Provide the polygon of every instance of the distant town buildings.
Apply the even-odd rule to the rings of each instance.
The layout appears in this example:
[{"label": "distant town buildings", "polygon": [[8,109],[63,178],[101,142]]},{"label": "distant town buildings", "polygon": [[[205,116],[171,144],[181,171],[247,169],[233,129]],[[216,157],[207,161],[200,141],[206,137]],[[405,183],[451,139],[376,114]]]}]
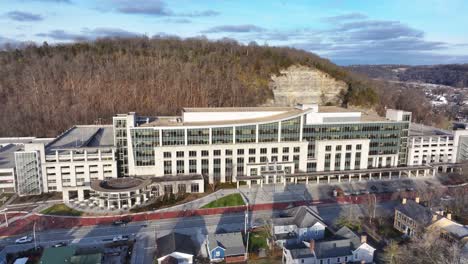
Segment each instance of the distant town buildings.
[{"label": "distant town buildings", "polygon": [[162,117],[146,117],[132,113],[115,115],[112,125],[74,126],[57,137],[49,139],[27,138],[0,138],[0,190],[14,192],[22,196],[61,191],[65,202],[75,202],[108,209],[124,209],[139,205],[154,197],[172,193],[204,193],[204,183],[245,182],[250,186],[254,184],[289,183],[323,183],[406,177],[431,176],[438,170],[450,170],[459,162],[468,158],[468,130],[464,129],[453,131],[430,131],[411,123],[411,112],[388,109],[385,117],[332,106],[299,105],[294,107],[192,108],[185,108],[180,116]]}]

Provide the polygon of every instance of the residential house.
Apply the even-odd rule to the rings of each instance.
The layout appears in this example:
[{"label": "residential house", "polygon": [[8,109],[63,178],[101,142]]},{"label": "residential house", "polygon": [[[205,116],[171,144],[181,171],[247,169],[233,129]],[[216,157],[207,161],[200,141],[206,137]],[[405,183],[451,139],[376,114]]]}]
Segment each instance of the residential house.
[{"label": "residential house", "polygon": [[186,263],[188,264],[193,263],[193,258],[197,252],[197,248],[190,236],[182,234],[176,233],[171,233],[167,235],[156,239],[156,253],[158,264],[169,263]]},{"label": "residential house", "polygon": [[464,245],[464,244],[468,243],[468,226],[465,226],[456,222],[451,219],[451,215],[450,213],[445,216],[447,217],[442,217],[438,220],[431,224],[428,228],[428,230],[432,230],[440,233],[441,236],[451,242],[456,243],[460,243],[460,245]]},{"label": "residential house", "polygon": [[351,262],[372,263],[375,249],[367,243],[367,236],[364,235],[360,237],[348,228],[347,227],[343,227],[335,233],[333,237],[329,239],[314,241],[316,240],[305,241],[295,244],[286,245],[283,249],[283,263],[288,264],[338,264]]},{"label": "residential house", "polygon": [[303,241],[318,240],[323,239],[325,235],[326,224],[322,220],[318,214],[305,206],[301,206],[289,212],[286,217],[281,217],[273,219],[272,232],[274,235],[276,243],[280,246],[284,246],[286,244],[296,244]]},{"label": "residential house", "polygon": [[219,262],[224,261],[227,263],[242,262],[246,260],[246,252],[244,243],[242,235],[240,232],[232,232],[234,233],[209,234],[207,238],[207,252],[209,257],[212,262]]},{"label": "residential house", "polygon": [[410,237],[416,234],[431,224],[434,219],[432,218],[436,217],[429,208],[424,206],[419,203],[419,198],[417,197],[414,201],[403,198],[402,203],[395,208],[394,223],[394,228],[401,232]]}]

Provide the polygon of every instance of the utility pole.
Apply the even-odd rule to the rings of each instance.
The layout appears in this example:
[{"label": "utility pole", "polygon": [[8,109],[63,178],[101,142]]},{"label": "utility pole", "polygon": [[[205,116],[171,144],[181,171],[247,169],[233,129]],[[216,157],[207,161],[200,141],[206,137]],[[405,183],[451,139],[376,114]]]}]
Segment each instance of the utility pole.
[{"label": "utility pole", "polygon": [[248,256],[249,240],[249,233],[247,229],[248,219],[248,211],[249,205],[250,204],[246,203],[245,220],[245,228],[246,244],[246,248],[245,252],[246,252],[244,257],[245,259],[246,260]]},{"label": "utility pole", "polygon": [[37,249],[36,233],[35,230],[36,226],[36,222],[34,222],[33,229],[33,234],[34,246],[35,244],[34,248]]}]

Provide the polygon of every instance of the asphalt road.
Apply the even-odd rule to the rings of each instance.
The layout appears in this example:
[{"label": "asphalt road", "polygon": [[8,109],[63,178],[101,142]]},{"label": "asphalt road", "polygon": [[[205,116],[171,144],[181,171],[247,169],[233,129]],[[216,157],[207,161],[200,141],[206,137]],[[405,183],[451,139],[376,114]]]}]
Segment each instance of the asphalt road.
[{"label": "asphalt road", "polygon": [[[229,213],[231,214],[188,217],[182,218],[130,223],[126,226],[115,226],[109,225],[85,227],[79,227],[65,230],[59,229],[36,232],[36,244],[44,246],[51,246],[59,242],[64,242],[82,245],[100,245],[110,241],[115,235],[129,235],[131,239],[135,239],[136,243],[133,253],[132,263],[152,263],[154,257],[156,237],[160,237],[174,231],[191,235],[197,238],[201,244],[206,234],[217,230],[234,231],[244,230],[245,213]],[[319,214],[328,225],[332,225],[340,215],[352,213],[356,215],[361,215],[367,212],[366,206],[358,205],[351,205],[330,204],[311,207],[319,212]],[[3,249],[0,253],[0,257],[4,257],[9,252],[18,251],[34,247],[34,243],[19,245],[13,243],[19,236],[0,239],[0,245]],[[280,212],[272,211],[256,211],[250,217],[251,221],[250,226],[261,225],[263,221],[270,219]],[[386,202],[379,205],[376,211],[376,216],[392,215],[395,202]]]}]

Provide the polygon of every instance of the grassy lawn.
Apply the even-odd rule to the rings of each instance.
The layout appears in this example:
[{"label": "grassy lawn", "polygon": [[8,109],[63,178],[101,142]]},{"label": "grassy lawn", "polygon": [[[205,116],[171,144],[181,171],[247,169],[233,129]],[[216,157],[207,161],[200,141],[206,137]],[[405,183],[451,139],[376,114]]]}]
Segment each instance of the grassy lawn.
[{"label": "grassy lawn", "polygon": [[78,211],[69,207],[64,204],[57,204],[44,210],[40,212],[43,214],[53,215],[72,216],[80,216],[84,213],[79,211]]},{"label": "grassy lawn", "polygon": [[223,207],[238,206],[245,205],[244,201],[239,193],[234,193],[236,194],[231,194],[211,202],[203,206],[202,208],[216,208]]},{"label": "grassy lawn", "polygon": [[267,249],[268,247],[266,240],[268,238],[268,234],[266,230],[262,229],[254,232],[251,232],[249,236],[249,252],[253,252],[255,253],[260,249],[262,248]]}]

